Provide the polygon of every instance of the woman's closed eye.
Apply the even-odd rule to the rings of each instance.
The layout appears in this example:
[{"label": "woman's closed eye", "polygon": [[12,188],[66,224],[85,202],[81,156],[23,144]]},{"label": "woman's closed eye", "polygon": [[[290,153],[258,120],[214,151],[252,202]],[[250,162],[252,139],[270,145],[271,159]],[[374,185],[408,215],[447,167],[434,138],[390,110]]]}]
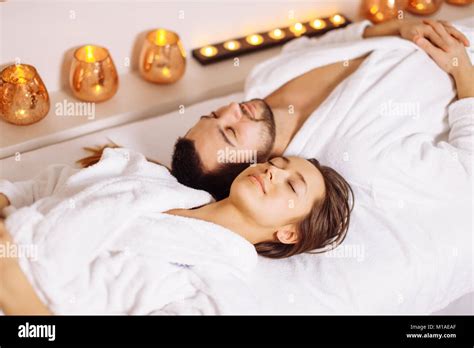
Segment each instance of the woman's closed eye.
[{"label": "woman's closed eye", "polygon": [[[290,177],[286,182],[286,184],[289,190],[291,190],[294,194],[299,195],[300,192],[301,194],[301,185],[299,185],[299,182],[294,180]],[[276,158],[276,160],[282,161],[282,165],[278,165],[275,163],[275,159],[269,160],[268,163],[273,166],[277,168],[282,169],[284,170],[288,162],[286,159],[282,158]]]},{"label": "woman's closed eye", "polygon": [[291,181],[288,180],[287,183],[288,185],[295,194],[296,194],[296,190],[295,190],[294,186]]}]

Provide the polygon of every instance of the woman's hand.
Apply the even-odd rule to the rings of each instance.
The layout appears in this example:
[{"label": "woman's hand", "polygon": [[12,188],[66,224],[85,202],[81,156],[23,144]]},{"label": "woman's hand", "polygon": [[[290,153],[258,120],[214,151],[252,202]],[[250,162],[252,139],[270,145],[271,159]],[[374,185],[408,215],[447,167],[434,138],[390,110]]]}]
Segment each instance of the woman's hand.
[{"label": "woman's hand", "polygon": [[456,38],[447,30],[446,26],[431,20],[424,20],[425,23],[431,27],[436,34],[438,38],[435,44],[423,37],[417,35],[414,39],[416,44],[424,50],[438,65],[442,69],[453,77],[456,83],[458,98],[474,97],[474,69],[466,50],[463,42]]},{"label": "woman's hand", "polygon": [[424,21],[409,19],[411,20],[403,20],[399,21],[399,33],[401,37],[407,40],[415,42],[415,39],[419,37],[425,38],[435,45],[439,47],[444,44],[444,39],[439,33],[439,29],[443,28],[445,33],[461,43],[467,47],[471,44],[470,43],[466,36],[461,32],[452,26],[449,22],[440,20],[422,20]]}]

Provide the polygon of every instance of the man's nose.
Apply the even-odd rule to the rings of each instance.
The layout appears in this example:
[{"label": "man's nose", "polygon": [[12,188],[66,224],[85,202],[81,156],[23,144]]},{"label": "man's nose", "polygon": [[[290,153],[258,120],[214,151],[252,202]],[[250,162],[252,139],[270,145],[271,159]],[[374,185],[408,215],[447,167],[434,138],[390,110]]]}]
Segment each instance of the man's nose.
[{"label": "man's nose", "polygon": [[228,120],[234,122],[239,122],[241,119],[242,114],[240,109],[240,105],[238,103],[234,102],[233,102],[229,104],[228,112],[226,114]]}]

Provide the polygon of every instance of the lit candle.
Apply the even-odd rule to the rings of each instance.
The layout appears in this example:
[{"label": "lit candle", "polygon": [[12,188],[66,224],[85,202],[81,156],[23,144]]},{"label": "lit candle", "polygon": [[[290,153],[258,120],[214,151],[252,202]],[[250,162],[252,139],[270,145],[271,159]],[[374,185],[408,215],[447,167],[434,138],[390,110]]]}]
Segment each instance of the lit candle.
[{"label": "lit candle", "polygon": [[167,36],[167,30],[163,29],[157,29],[155,32],[155,34],[154,39],[155,37],[154,43],[159,46],[164,46],[168,43]]},{"label": "lit candle", "polygon": [[74,54],[74,58],[71,64],[69,84],[73,93],[78,99],[91,102],[100,102],[110,99],[117,92],[119,81],[118,74],[112,59],[107,49],[103,47],[95,45],[84,45],[75,50]]},{"label": "lit candle", "polygon": [[311,27],[312,27],[317,30],[322,29],[326,27],[326,22],[320,19],[316,19],[310,22]]},{"label": "lit candle", "polygon": [[94,62],[95,62],[94,52],[94,48],[90,45],[86,45],[88,46],[85,46],[85,61],[89,63]]},{"label": "lit candle", "polygon": [[241,46],[239,42],[235,40],[231,40],[224,43],[224,48],[230,51],[233,51],[238,50]]},{"label": "lit candle", "polygon": [[200,49],[201,56],[202,55],[207,57],[211,57],[217,54],[218,51],[216,47],[212,46],[206,46]]},{"label": "lit candle", "polygon": [[301,23],[296,23],[289,28],[289,29],[295,36],[299,36],[305,33],[306,31],[306,27]]},{"label": "lit candle", "polygon": [[442,4],[442,0],[409,0],[408,5],[406,9],[410,12],[415,13],[413,14],[429,15],[437,11],[441,5]]},{"label": "lit candle", "polygon": [[34,123],[44,118],[48,113],[50,106],[50,102],[48,93],[44,84],[34,67],[26,64],[16,64],[5,67],[0,73],[0,118],[10,123],[18,125],[26,125]]},{"label": "lit candle", "polygon": [[345,18],[338,14],[337,14],[330,17],[330,21],[336,26],[338,26],[344,23],[345,22]]},{"label": "lit candle", "polygon": [[254,34],[246,37],[246,41],[250,44],[256,46],[256,45],[260,45],[263,41],[263,37],[261,35],[257,34]]},{"label": "lit candle", "polygon": [[275,40],[279,40],[285,37],[285,33],[280,29],[278,28],[269,32],[268,35],[271,38]]}]

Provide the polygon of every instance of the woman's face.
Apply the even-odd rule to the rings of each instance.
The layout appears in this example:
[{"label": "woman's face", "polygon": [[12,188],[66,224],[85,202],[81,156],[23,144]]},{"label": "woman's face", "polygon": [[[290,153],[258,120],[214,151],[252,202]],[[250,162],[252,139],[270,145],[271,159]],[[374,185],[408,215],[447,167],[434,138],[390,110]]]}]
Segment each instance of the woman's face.
[{"label": "woman's face", "polygon": [[[316,201],[322,199],[325,193],[324,179],[319,171],[310,161],[297,157],[275,157],[269,161],[252,166],[243,171],[234,181],[231,187],[229,198],[235,206],[247,216],[262,227],[275,230],[288,226],[295,225],[309,214]],[[270,234],[269,240],[273,239]]]}]

